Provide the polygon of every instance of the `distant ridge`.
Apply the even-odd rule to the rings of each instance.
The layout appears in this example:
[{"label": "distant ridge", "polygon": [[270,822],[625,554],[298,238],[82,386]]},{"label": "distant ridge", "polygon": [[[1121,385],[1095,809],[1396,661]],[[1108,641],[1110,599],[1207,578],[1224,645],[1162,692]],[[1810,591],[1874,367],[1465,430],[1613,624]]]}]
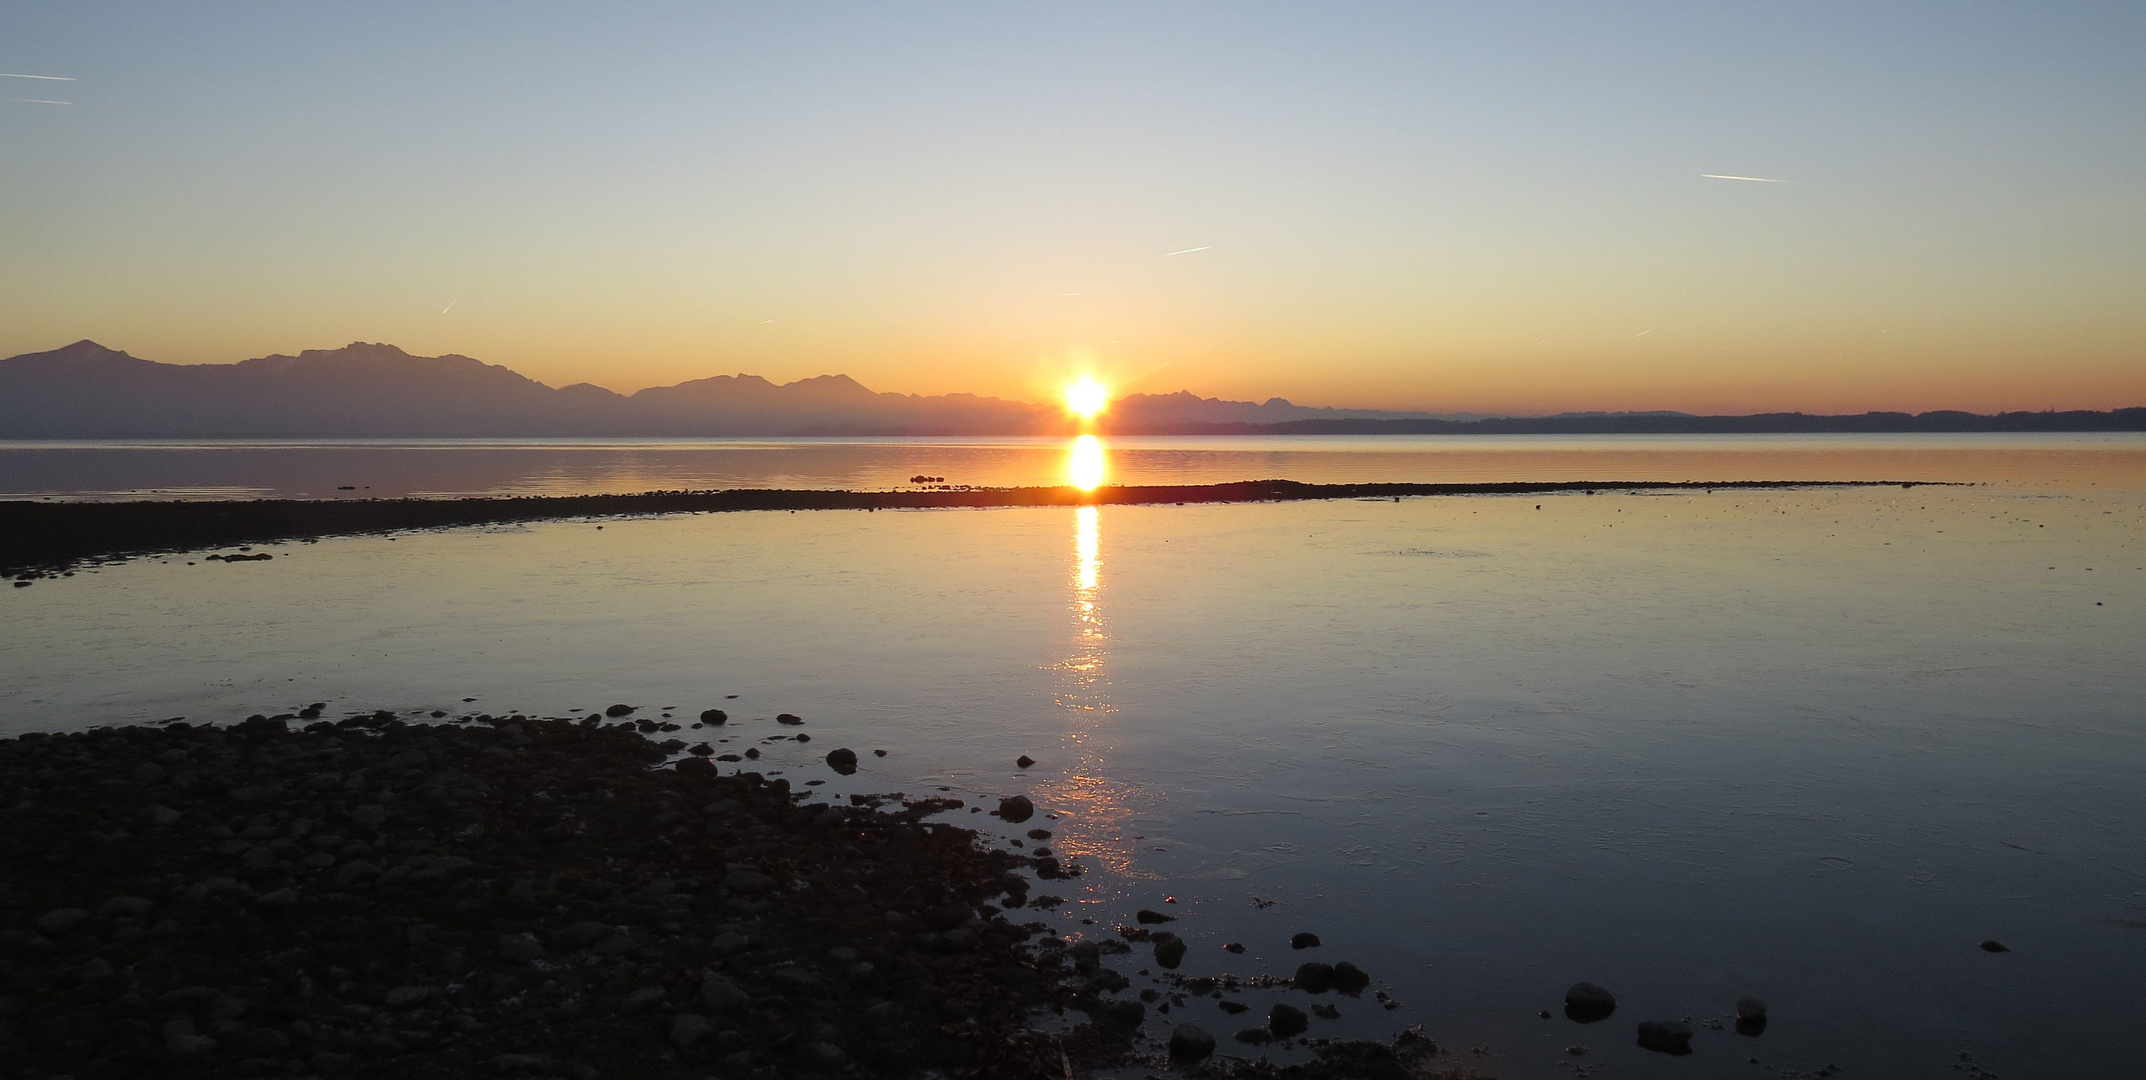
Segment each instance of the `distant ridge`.
[{"label": "distant ridge", "polygon": [[[61,348],[0,360],[0,438],[525,437],[856,436],[1058,434],[1068,427],[1058,407],[966,394],[927,396],[874,392],[845,375],[825,375],[780,385],[750,374],[715,376],[623,395],[585,383],[553,388],[508,369],[459,355],[416,357],[390,344],[363,343],[223,364],[178,365],[154,362],[85,339]],[[1304,407],[1276,397],[1255,404],[1178,393],[1129,395],[1114,401],[1103,426],[1113,433],[1171,435],[1852,433],[1857,432],[2146,431],[2146,407],[2100,412],[2013,412],[1990,416],[1948,411],[1914,414],[1698,416],[1672,412],[1574,413],[1532,418]]]}]

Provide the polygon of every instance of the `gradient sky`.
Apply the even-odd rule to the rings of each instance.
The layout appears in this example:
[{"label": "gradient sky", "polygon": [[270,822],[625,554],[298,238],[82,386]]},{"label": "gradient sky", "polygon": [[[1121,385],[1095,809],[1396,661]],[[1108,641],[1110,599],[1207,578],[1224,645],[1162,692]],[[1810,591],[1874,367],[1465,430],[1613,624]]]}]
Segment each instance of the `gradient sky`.
[{"label": "gradient sky", "polygon": [[1129,390],[1440,411],[2105,408],[2146,403],[2146,4],[1944,3],[993,4],[13,3],[0,18],[0,71],[78,80],[0,79],[0,356],[89,337],[152,359],[205,363],[366,340],[499,362],[554,385],[585,380],[622,390],[741,370],[781,380],[844,371],[878,390],[1042,398],[1084,364]]}]

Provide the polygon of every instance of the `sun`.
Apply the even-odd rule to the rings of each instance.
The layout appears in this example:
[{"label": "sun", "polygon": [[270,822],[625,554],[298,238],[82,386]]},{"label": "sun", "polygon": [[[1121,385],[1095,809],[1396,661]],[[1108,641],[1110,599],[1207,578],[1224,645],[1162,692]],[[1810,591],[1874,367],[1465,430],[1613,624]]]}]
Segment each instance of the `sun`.
[{"label": "sun", "polygon": [[1090,420],[1107,408],[1110,399],[1108,388],[1090,376],[1084,376],[1077,381],[1067,386],[1064,392],[1064,398],[1068,411],[1084,420]]}]

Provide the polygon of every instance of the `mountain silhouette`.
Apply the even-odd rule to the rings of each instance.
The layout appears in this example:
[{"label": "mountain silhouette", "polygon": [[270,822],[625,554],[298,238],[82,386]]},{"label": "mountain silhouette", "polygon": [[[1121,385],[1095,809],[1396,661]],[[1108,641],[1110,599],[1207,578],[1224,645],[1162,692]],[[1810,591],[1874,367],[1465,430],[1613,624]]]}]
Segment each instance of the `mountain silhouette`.
[{"label": "mountain silhouette", "polygon": [[[926,396],[874,392],[846,375],[822,375],[781,385],[751,374],[714,376],[622,395],[584,382],[555,389],[501,366],[458,355],[417,357],[389,344],[356,342],[337,349],[267,356],[231,364],[170,364],[144,360],[85,339],[62,348],[0,360],[0,438],[718,436],[1040,434],[1062,431],[1066,421],[1057,407],[965,394]],[[1187,423],[1269,423],[1293,420],[1424,417],[1430,414],[1300,408],[1278,398],[1259,405],[1178,394],[1132,395],[1113,404],[1127,429]]]}]

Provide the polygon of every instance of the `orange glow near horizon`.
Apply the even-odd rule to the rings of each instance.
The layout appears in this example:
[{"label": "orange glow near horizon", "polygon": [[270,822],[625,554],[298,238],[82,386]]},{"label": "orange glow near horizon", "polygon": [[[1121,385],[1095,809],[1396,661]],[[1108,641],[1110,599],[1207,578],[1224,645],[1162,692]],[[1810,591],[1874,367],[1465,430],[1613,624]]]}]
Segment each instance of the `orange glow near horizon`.
[{"label": "orange glow near horizon", "polygon": [[1083,434],[1075,439],[1068,456],[1067,475],[1071,485],[1085,492],[1091,492],[1101,485],[1107,474],[1107,465],[1103,444],[1095,435]]}]

